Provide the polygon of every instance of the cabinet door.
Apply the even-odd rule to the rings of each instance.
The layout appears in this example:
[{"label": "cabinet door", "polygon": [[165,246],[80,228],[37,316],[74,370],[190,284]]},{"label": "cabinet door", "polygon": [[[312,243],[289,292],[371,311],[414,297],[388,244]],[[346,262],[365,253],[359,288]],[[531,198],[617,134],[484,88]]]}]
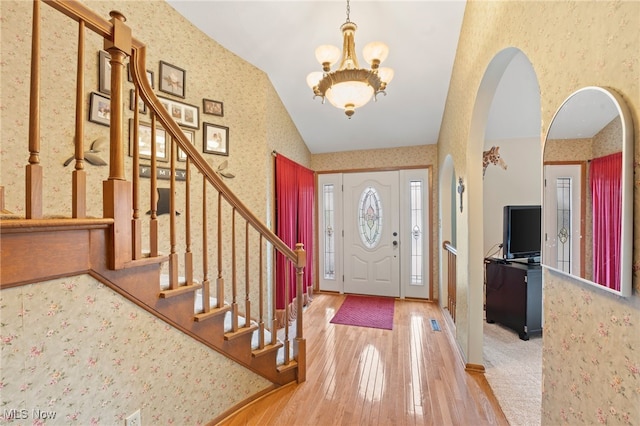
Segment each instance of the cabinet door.
[{"label": "cabinet door", "polygon": [[487,320],[499,322],[511,328],[520,333],[524,330],[526,318],[526,306],[527,300],[526,293],[527,289],[526,278],[526,270],[504,264],[492,263],[487,264],[487,305],[486,310]]}]

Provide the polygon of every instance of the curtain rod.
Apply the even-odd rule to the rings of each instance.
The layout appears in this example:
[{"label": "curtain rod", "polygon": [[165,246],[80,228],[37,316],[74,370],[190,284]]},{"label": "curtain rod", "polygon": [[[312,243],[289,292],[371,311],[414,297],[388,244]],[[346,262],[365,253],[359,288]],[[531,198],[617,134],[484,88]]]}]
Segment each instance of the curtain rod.
[{"label": "curtain rod", "polygon": [[272,156],[276,157],[278,154],[276,150],[273,150],[271,154],[272,154]]}]

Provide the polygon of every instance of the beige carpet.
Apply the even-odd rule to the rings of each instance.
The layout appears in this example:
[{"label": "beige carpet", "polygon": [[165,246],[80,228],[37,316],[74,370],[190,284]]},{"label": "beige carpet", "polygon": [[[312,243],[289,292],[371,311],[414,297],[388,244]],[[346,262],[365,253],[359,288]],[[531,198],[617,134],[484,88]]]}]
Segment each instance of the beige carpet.
[{"label": "beige carpet", "polygon": [[541,422],[541,392],[542,358],[542,336],[532,336],[529,341],[520,340],[518,334],[498,324],[489,324],[485,322],[483,352],[486,371],[485,376],[501,406],[511,426],[539,426]]}]

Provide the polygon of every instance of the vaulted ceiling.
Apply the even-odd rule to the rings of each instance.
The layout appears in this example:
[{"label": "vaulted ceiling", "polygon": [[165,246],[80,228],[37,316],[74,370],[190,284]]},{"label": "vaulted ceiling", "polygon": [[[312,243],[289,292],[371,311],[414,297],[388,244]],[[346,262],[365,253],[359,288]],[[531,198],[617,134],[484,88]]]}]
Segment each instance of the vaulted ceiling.
[{"label": "vaulted ceiling", "polygon": [[[344,112],[316,98],[306,83],[307,73],[322,70],[315,58],[314,49],[321,44],[343,45],[340,27],[346,20],[347,1],[223,1],[168,0],[169,4],[210,37],[267,74],[305,142],[312,153],[320,153],[430,144],[437,143],[466,3],[459,0],[437,1],[398,1],[392,0],[350,2],[350,20],[359,26],[355,36],[356,48],[361,67],[367,66],[361,55],[362,47],[372,41],[383,41],[389,46],[390,55],[383,65],[395,69],[395,76],[389,85],[386,94],[358,109],[352,118],[348,119]],[[526,57],[520,54],[512,62],[502,79],[496,94],[485,134],[490,139],[517,137],[540,137],[539,91],[536,78]]]}]

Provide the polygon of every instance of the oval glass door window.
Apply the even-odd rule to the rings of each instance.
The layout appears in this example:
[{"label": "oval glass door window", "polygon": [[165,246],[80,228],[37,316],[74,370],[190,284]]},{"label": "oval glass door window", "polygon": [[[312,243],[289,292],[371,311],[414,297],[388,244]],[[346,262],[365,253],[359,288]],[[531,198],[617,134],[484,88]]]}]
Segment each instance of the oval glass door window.
[{"label": "oval glass door window", "polygon": [[382,233],[382,221],[383,217],[380,197],[375,188],[370,186],[364,189],[360,197],[358,216],[358,224],[360,236],[363,243],[367,248],[374,248],[380,241]]}]

